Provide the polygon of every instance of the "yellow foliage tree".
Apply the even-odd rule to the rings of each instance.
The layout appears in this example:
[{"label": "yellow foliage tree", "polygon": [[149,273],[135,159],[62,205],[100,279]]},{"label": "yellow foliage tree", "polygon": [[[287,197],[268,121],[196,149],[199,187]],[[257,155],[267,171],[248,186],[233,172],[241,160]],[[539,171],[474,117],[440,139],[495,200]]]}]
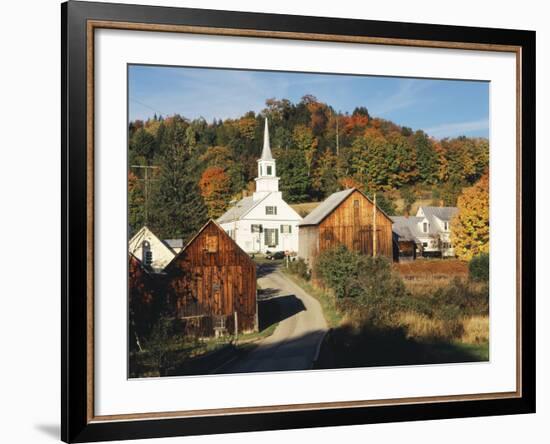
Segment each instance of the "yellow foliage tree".
[{"label": "yellow foliage tree", "polygon": [[464,260],[469,260],[473,257],[481,253],[489,253],[489,178],[487,172],[472,186],[463,190],[458,199],[457,205],[459,210],[457,215],[453,219],[451,223],[452,232],[451,239],[454,246],[457,257]]}]

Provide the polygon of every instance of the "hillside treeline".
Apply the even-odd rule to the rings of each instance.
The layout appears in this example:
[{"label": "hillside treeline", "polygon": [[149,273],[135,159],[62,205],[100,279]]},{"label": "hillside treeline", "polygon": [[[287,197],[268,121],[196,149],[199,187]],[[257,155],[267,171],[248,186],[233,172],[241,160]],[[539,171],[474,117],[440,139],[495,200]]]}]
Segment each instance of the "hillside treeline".
[{"label": "hillside treeline", "polygon": [[[488,168],[489,148],[488,139],[463,137],[439,140],[432,138],[422,130],[414,130],[370,115],[366,107],[358,107],[350,114],[338,113],[330,106],[307,94],[297,104],[287,100],[269,99],[260,114],[251,111],[236,119],[215,120],[210,123],[202,119],[189,120],[183,116],[154,116],[146,121],[136,120],[129,123],[129,221],[131,233],[146,223],[162,237],[188,237],[210,217],[216,217],[223,213],[234,199],[254,190],[254,179],[257,174],[257,160],[261,152],[265,116],[269,119],[271,145],[284,198],[291,203],[318,201],[340,189],[355,186],[370,194],[376,191],[381,205],[390,213],[396,213],[394,202],[398,197],[405,201],[405,212],[418,197],[428,195],[446,205],[454,205],[462,189],[475,183]],[[136,166],[150,166],[145,177],[145,169]]]}]

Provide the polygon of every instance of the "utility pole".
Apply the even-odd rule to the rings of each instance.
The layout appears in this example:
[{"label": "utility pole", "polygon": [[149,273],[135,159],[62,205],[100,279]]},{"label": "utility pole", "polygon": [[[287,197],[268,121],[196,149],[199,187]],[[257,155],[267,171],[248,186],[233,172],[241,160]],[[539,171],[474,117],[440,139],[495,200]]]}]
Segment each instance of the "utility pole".
[{"label": "utility pole", "polygon": [[336,118],[336,154],[338,158],[339,156],[339,116],[337,113]]},{"label": "utility pole", "polygon": [[131,169],[132,168],[144,169],[144,178],[142,179],[138,178],[138,181],[144,182],[144,211],[145,225],[149,224],[148,223],[148,210],[149,188],[149,181],[154,181],[157,179],[150,179],[148,172],[151,168],[151,170],[161,168],[158,166],[136,165],[131,165]]},{"label": "utility pole", "polygon": [[373,217],[373,257],[377,257],[377,230],[376,217],[377,213],[376,196],[376,192],[374,192],[374,197],[373,204],[374,202]]}]

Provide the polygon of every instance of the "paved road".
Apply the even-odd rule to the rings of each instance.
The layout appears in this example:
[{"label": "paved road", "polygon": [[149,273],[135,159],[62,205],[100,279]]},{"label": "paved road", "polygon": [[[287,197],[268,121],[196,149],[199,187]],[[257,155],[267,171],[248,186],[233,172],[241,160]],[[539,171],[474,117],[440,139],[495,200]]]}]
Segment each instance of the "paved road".
[{"label": "paved road", "polygon": [[258,283],[263,290],[269,292],[270,306],[287,316],[285,319],[281,320],[272,335],[262,340],[255,349],[224,368],[221,372],[228,373],[303,370],[311,368],[319,343],[327,329],[327,325],[319,302],[313,297],[304,291],[276,268],[259,278]]}]

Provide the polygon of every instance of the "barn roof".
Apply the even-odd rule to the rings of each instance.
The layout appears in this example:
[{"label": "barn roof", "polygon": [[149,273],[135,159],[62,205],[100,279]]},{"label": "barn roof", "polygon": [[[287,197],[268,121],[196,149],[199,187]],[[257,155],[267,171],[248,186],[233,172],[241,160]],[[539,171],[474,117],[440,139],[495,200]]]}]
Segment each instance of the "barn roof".
[{"label": "barn roof", "polygon": [[210,224],[214,225],[222,234],[222,235],[231,240],[237,250],[238,250],[244,255],[251,261],[253,260],[250,257],[226,232],[215,220],[209,219],[176,255],[166,267],[167,270],[173,263],[176,263],[179,257],[184,255],[187,249],[200,235]]},{"label": "barn roof", "polygon": [[[356,190],[360,193],[368,200],[372,203],[372,200],[362,192],[356,188],[350,188],[332,194],[306,216],[300,224],[300,226],[313,225],[317,225],[323,221],[329,215],[347,198]],[[377,206],[377,210],[384,214],[389,219],[391,219],[386,213]]]},{"label": "barn roof", "polygon": [[337,192],[333,193],[318,206],[309,213],[303,220],[299,225],[317,225],[323,220],[355,190],[352,188]]}]

